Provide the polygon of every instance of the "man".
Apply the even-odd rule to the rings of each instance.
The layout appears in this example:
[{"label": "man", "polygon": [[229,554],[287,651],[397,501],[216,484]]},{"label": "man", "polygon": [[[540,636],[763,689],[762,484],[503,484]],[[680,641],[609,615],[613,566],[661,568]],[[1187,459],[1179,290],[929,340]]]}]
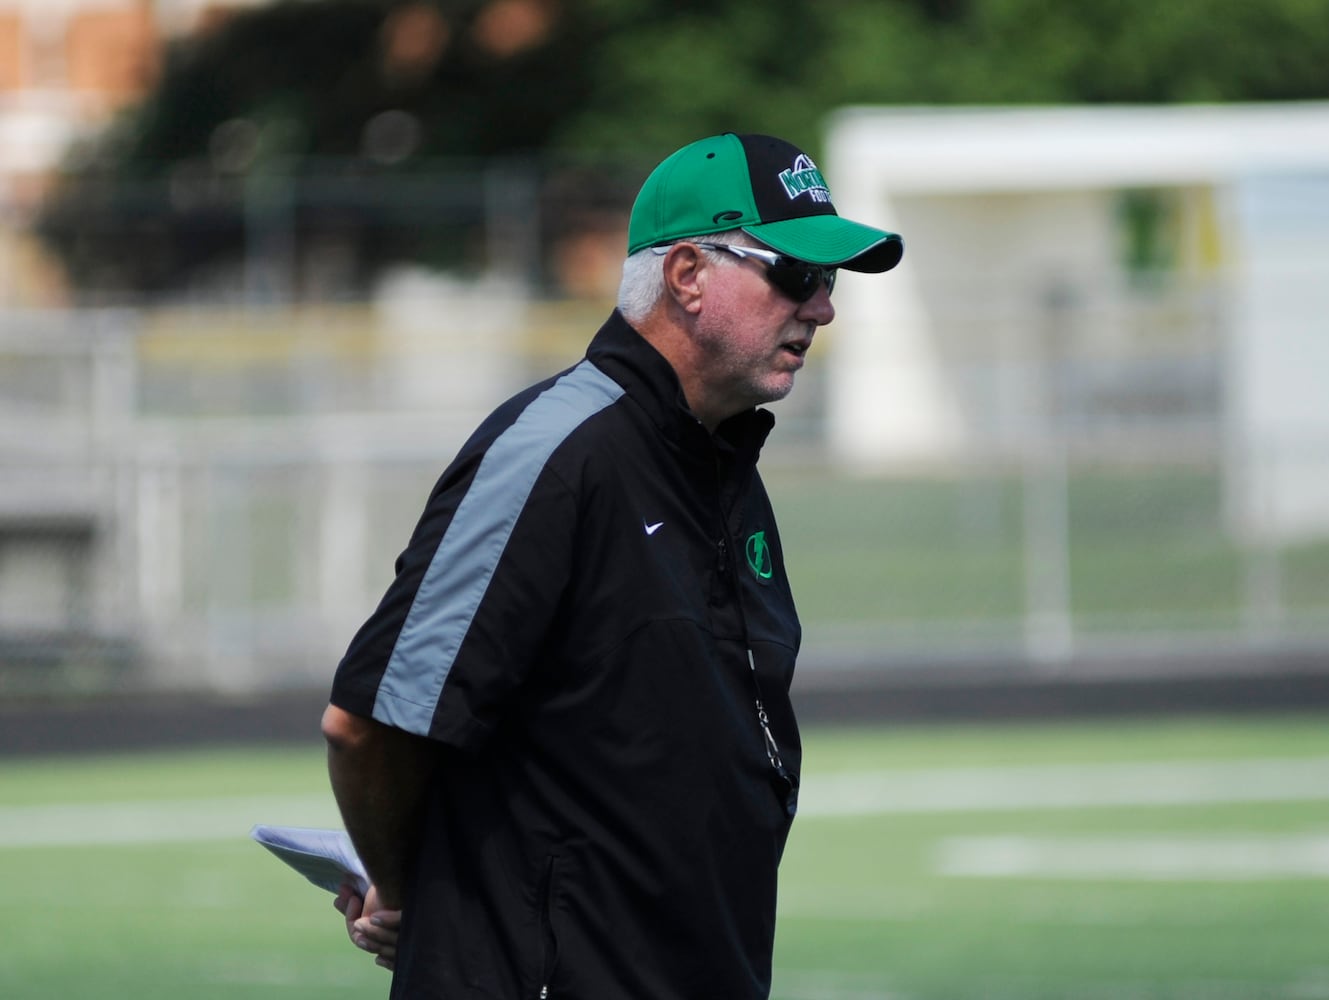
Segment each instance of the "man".
[{"label": "man", "polygon": [[339,896],[353,940],[393,968],[392,998],[755,1000],[769,995],[778,865],[797,802],[800,742],[788,695],[800,633],[774,516],[754,463],[774,418],[756,406],[787,395],[819,328],[832,320],[835,268],[880,273],[900,261],[900,237],[838,217],[816,165],[794,146],[769,136],[724,134],[690,144],[664,160],[646,180],[632,209],[619,303],[579,364],[502,404],[465,444],[434,490],[383,602],[356,636],[338,669],[324,723],[332,783],[346,826],[375,883],[366,898]]}]

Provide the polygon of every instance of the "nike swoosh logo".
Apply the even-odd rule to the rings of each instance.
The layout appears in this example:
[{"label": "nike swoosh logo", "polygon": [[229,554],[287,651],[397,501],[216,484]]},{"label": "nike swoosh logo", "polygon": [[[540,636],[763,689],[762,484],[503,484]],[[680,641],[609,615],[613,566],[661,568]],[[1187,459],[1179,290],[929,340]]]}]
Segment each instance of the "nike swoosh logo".
[{"label": "nike swoosh logo", "polygon": [[652,535],[662,527],[663,521],[652,524],[647,524],[643,522],[645,532],[648,536]]}]

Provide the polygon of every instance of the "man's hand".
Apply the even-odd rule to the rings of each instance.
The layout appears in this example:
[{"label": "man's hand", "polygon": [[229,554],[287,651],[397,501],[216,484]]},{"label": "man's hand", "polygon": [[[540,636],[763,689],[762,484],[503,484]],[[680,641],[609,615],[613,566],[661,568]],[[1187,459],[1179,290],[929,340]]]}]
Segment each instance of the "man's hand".
[{"label": "man's hand", "polygon": [[395,965],[396,949],[401,917],[400,910],[383,909],[380,905],[376,888],[371,886],[363,899],[351,884],[343,883],[334,901],[334,906],[344,917],[349,938],[358,947],[376,956],[376,964],[391,971]]}]

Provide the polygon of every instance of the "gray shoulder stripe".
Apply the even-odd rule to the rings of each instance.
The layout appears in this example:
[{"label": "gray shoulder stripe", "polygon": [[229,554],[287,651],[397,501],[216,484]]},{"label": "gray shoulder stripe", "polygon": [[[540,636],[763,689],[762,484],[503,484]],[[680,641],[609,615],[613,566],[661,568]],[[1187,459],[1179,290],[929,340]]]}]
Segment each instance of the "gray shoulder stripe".
[{"label": "gray shoulder stripe", "polygon": [[584,421],[617,400],[624,390],[590,362],[584,361],[532,401],[514,423],[492,443],[433,556],[402,627],[377,692],[373,715],[379,721],[419,735],[427,735],[442,689],[530,492],[553,451]]}]

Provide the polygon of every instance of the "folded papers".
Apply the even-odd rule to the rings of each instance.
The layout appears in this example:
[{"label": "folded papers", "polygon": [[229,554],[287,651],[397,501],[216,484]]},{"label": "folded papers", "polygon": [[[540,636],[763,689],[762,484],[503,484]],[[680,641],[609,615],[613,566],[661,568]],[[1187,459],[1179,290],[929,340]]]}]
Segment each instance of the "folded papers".
[{"label": "folded papers", "polygon": [[341,885],[350,882],[362,897],[367,893],[370,881],[361,861],[347,834],[341,830],[258,824],[252,828],[250,836],[318,887],[337,894]]}]

